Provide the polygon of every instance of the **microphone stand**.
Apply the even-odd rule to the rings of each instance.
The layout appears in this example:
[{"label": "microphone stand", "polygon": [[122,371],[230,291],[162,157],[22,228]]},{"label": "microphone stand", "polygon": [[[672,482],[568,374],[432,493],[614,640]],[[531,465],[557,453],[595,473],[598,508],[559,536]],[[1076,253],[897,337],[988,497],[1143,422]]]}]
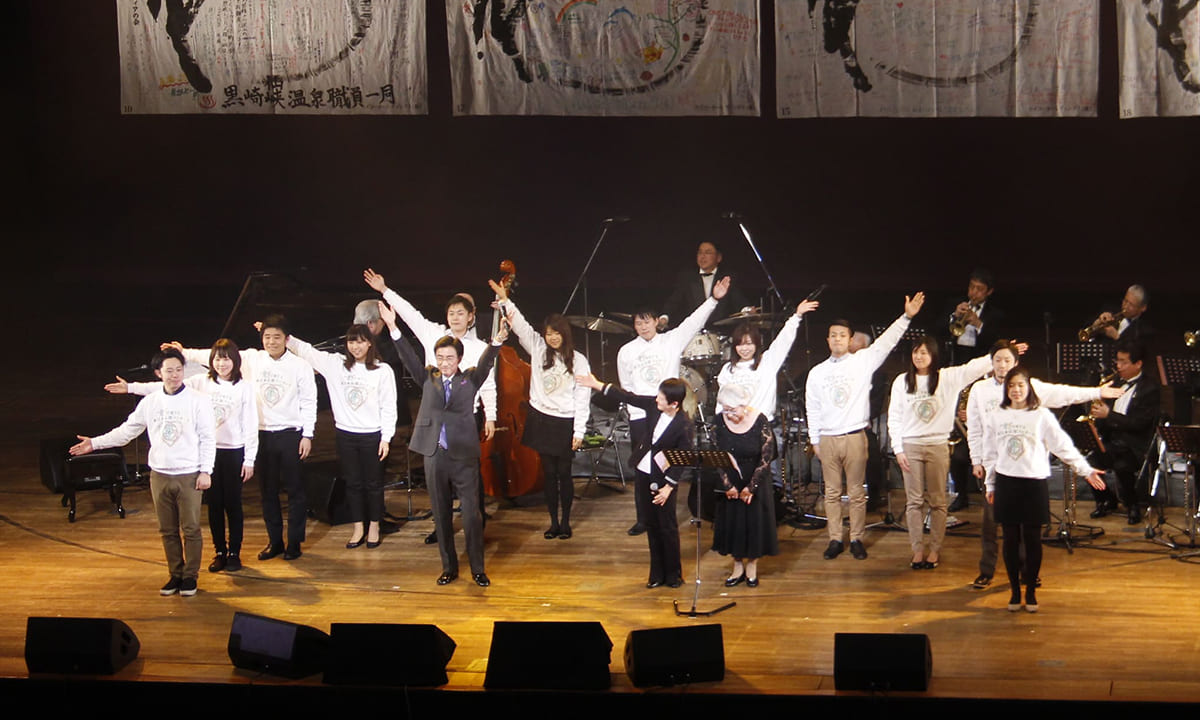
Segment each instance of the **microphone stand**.
[{"label": "microphone stand", "polygon": [[[588,315],[587,292],[587,278],[595,258],[612,224],[628,222],[630,217],[619,216],[604,219],[601,223],[601,231],[583,268],[576,283],[571,292],[562,310],[562,314],[566,315],[578,291],[583,288],[583,314]],[[590,345],[590,336],[585,336],[585,354],[591,358]]]},{"label": "microphone stand", "polygon": [[662,451],[671,466],[691,466],[694,472],[693,481],[699,489],[696,494],[696,506],[689,521],[696,529],[695,580],[691,609],[685,611],[680,609],[678,600],[673,601],[675,616],[700,617],[709,617],[736,606],[736,602],[729,602],[713,610],[701,611],[697,609],[701,585],[700,569],[702,553],[700,508],[702,487],[700,477],[702,468],[722,469],[736,468],[731,464],[728,453],[718,450],[691,450],[673,449]]}]

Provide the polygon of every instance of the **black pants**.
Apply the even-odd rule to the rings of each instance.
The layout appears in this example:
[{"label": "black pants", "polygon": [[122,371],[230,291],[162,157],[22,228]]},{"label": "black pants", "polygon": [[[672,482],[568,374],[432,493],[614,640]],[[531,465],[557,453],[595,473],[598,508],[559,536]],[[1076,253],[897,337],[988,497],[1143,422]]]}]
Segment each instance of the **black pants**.
[{"label": "black pants", "polygon": [[1128,509],[1135,507],[1143,500],[1142,495],[1137,486],[1138,474],[1142,467],[1144,458],[1144,452],[1136,452],[1125,445],[1115,445],[1110,443],[1106,453],[1094,453],[1090,459],[1095,467],[1111,471],[1105,476],[1106,487],[1103,491],[1092,488],[1093,497],[1099,503],[1104,501],[1115,507],[1118,501]]},{"label": "black pants", "polygon": [[[552,527],[569,526],[573,497],[572,455],[560,456],[540,453],[544,478],[544,493]],[[558,513],[561,505],[561,515]]]},{"label": "black pants", "polygon": [[377,457],[382,434],[378,431],[371,433],[353,433],[338,429],[336,435],[336,441],[340,470],[346,483],[347,500],[353,522],[378,522],[382,519],[384,504],[381,461]]},{"label": "black pants", "polygon": [[[1020,592],[1020,574],[1023,570],[1026,583],[1032,589],[1040,573],[1043,551],[1040,537],[1042,526],[1035,524],[1014,524],[1004,523],[1003,528],[1003,557],[1011,589],[1015,598]],[[1023,563],[1020,556],[1023,548],[1025,556]]]},{"label": "black pants", "polygon": [[[654,504],[650,487],[651,476],[638,471],[635,482],[635,500],[640,514],[646,518],[645,524],[650,554],[650,568],[648,583],[670,583],[682,579],[679,534],[676,512],[677,486],[663,505]],[[659,480],[660,484],[665,485],[666,480]]]},{"label": "black pants", "polygon": [[453,531],[452,496],[457,493],[460,503],[461,515],[472,574],[484,573],[482,514],[480,502],[478,458],[465,459],[452,457],[443,449],[438,447],[434,454],[424,458],[426,482],[431,501],[443,572],[457,574],[459,566]]},{"label": "black pants", "polygon": [[[218,449],[211,478],[211,486],[205,492],[210,530],[215,551],[222,554],[226,553],[239,554],[243,540],[244,516],[242,504],[242,469],[244,461],[244,448]],[[228,518],[228,544],[226,540],[226,518]]]},{"label": "black pants", "polygon": [[[641,459],[633,457],[633,449],[641,446],[642,442],[649,434],[652,430],[648,426],[648,421],[644,418],[636,420],[629,420],[630,447],[631,451],[630,457],[631,461],[636,461]],[[635,501],[636,523],[644,527],[649,523],[642,502]]]},{"label": "black pants", "polygon": [[263,516],[270,544],[274,547],[283,547],[283,523],[280,493],[285,487],[288,497],[288,522],[287,547],[298,549],[305,538],[305,527],[307,511],[306,490],[301,477],[299,451],[301,433],[299,429],[277,431],[260,431],[256,472],[259,476],[262,495]]}]

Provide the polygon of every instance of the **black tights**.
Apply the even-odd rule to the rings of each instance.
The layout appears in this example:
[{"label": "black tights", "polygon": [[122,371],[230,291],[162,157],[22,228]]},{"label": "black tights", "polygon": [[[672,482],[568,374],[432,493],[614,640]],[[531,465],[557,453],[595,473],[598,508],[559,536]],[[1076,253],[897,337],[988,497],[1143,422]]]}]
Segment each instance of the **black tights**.
[{"label": "black tights", "polygon": [[[1027,587],[1027,598],[1033,598],[1037,579],[1039,575],[1043,552],[1040,538],[1042,525],[1003,523],[1003,557],[1012,592],[1012,597],[1019,600],[1020,594],[1020,576],[1023,571]],[[1021,550],[1023,544],[1025,553],[1024,564],[1021,560]]]},{"label": "black tights", "polygon": [[[544,492],[552,528],[569,528],[570,515],[573,499],[572,455],[558,456],[540,453],[544,476]],[[558,512],[561,504],[561,520]]]}]

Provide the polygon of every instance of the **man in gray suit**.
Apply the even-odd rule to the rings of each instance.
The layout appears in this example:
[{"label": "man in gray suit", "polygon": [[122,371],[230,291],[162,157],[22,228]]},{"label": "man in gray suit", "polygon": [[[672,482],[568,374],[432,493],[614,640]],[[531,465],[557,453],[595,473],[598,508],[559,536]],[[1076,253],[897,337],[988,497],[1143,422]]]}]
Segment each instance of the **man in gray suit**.
[{"label": "man in gray suit", "polygon": [[474,581],[483,588],[491,584],[484,570],[482,522],[478,470],[480,443],[474,415],[476,393],[488,376],[495,360],[497,349],[507,337],[507,327],[502,327],[483,354],[477,367],[459,371],[464,348],[462,342],[453,336],[441,337],[434,346],[436,366],[423,366],[418,353],[401,335],[396,323],[396,313],[385,302],[379,304],[380,316],[388,326],[398,354],[409,373],[423,384],[422,402],[414,426],[409,448],[423,456],[426,480],[432,506],[443,572],[436,581],[440,586],[452,582],[458,577],[458,561],[452,524],[452,496],[456,493],[459,498],[469,560]]}]

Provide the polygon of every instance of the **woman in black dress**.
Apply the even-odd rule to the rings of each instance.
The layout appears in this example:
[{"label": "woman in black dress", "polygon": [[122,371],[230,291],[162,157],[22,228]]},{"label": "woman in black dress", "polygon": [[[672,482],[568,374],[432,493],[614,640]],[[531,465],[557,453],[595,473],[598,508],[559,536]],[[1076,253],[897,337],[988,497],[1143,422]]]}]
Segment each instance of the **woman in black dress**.
[{"label": "woman in black dress", "polygon": [[718,400],[724,411],[717,417],[715,433],[717,448],[731,454],[737,466],[737,472],[723,471],[725,498],[717,507],[714,525],[713,549],[723,555],[731,555],[734,559],[732,571],[724,583],[728,588],[745,581],[750,588],[758,586],[757,563],[759,557],[778,554],[778,543],[772,491],[771,462],[776,458],[776,443],[769,421],[760,411],[748,406],[750,392],[743,385],[729,384],[721,389]]}]

